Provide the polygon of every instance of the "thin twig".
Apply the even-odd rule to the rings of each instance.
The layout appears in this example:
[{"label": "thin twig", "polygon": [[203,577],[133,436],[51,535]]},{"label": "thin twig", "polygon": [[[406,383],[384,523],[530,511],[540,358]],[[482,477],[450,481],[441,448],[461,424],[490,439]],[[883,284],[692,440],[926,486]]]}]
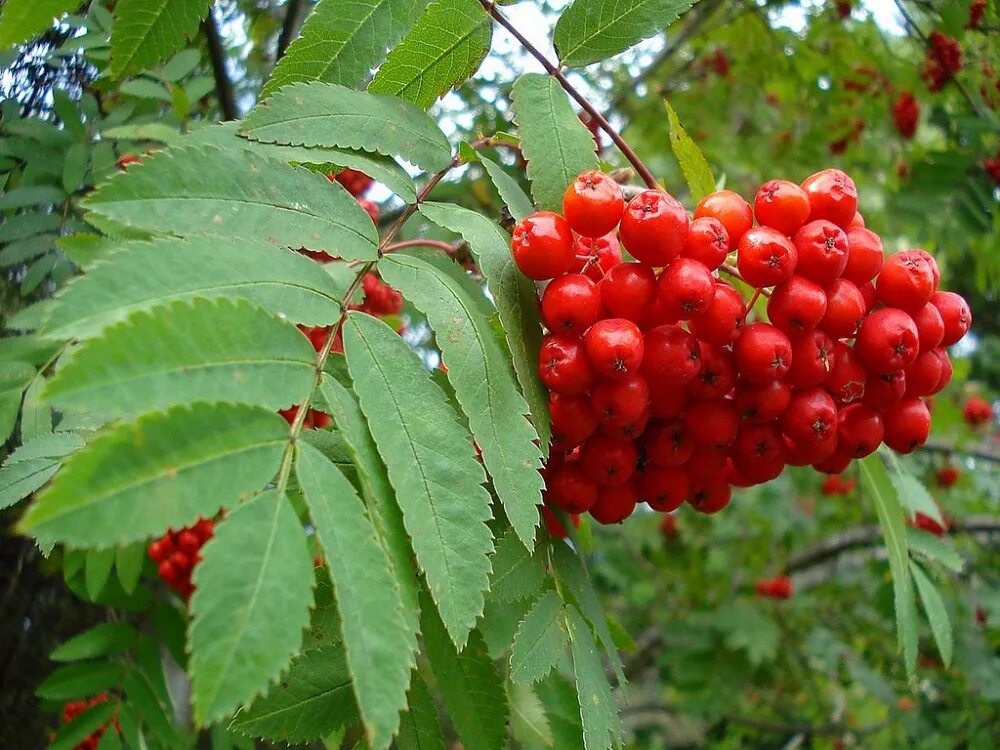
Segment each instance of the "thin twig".
[{"label": "thin twig", "polygon": [[[741,282],[746,283],[736,267],[727,263],[723,263],[720,267],[720,271]],[[771,296],[771,292],[765,289],[760,289],[759,294],[769,298]],[[756,302],[756,298],[752,301]]]},{"label": "thin twig", "polygon": [[226,54],[213,8],[210,9],[202,25],[205,36],[213,71],[217,96],[222,114],[223,120],[234,120],[238,118],[239,114],[236,106],[233,85],[226,68]]}]

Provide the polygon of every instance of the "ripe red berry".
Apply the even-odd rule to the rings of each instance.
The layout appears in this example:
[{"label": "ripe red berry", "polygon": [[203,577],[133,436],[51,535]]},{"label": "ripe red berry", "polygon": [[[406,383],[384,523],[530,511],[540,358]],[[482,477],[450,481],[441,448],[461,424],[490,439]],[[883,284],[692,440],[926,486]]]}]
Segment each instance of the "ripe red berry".
[{"label": "ripe red berry", "polygon": [[648,407],[638,418],[630,422],[623,424],[611,424],[607,422],[601,422],[600,429],[603,434],[614,439],[625,440],[635,440],[643,434],[649,422],[650,416],[650,412]]},{"label": "ripe red berry", "polygon": [[805,225],[794,235],[794,242],[798,255],[798,263],[796,273],[825,286],[830,284],[841,276],[848,262],[849,248],[847,234],[838,226],[826,220],[815,220]]},{"label": "ripe red berry", "polygon": [[582,446],[580,456],[580,463],[586,475],[593,481],[602,486],[614,486],[625,482],[634,474],[637,457],[637,451],[634,442],[614,439],[598,433],[589,438]]},{"label": "ripe red berry", "polygon": [[790,367],[792,359],[792,349],[790,340],[783,332],[769,324],[757,322],[745,327],[734,345],[733,351],[736,368],[741,378],[754,383],[762,383],[783,377]]},{"label": "ripe red berry", "polygon": [[715,293],[716,285],[715,280],[708,268],[698,261],[687,258],[678,258],[662,272],[657,282],[656,293],[666,315],[681,320],[687,320],[703,314],[708,310]]},{"label": "ripe red berry", "polygon": [[689,222],[687,214],[680,202],[666,192],[655,190],[647,190],[632,199],[626,206],[619,228],[620,237],[628,251],[638,260],[653,266],[665,266],[679,256],[687,237]]},{"label": "ripe red berry", "polygon": [[607,272],[614,266],[622,262],[622,253],[618,238],[612,233],[598,238],[576,237],[576,249],[577,257],[570,271],[584,274],[596,282],[600,281]]},{"label": "ripe red berry", "polygon": [[600,300],[611,316],[630,320],[641,325],[649,316],[656,298],[656,277],[651,267],[642,263],[620,263],[611,268],[600,283]]},{"label": "ripe red berry", "polygon": [[731,489],[729,483],[721,476],[707,478],[703,477],[691,477],[688,501],[692,508],[701,513],[710,515],[719,512],[727,506],[731,498]]},{"label": "ripe red berry", "polygon": [[541,379],[549,390],[560,394],[571,395],[581,394],[588,390],[596,377],[580,340],[550,335],[543,339],[539,357],[539,371]]},{"label": "ripe red berry", "polygon": [[543,211],[530,215],[517,224],[514,230],[511,244],[514,260],[520,271],[530,278],[537,280],[551,279],[570,270],[576,262],[573,237],[569,224],[557,214]]},{"label": "ripe red berry", "polygon": [[898,308],[908,313],[916,313],[925,305],[929,303],[934,292],[934,272],[924,253],[917,251],[906,251],[890,256],[885,262],[876,282],[876,292],[879,300],[888,306]]},{"label": "ripe red berry", "polygon": [[837,439],[835,429],[825,438],[818,442],[796,442],[783,435],[785,446],[785,461],[787,465],[800,467],[808,466],[824,460],[834,454],[837,450]]},{"label": "ripe red berry", "polygon": [[793,341],[792,363],[784,379],[791,385],[797,388],[806,388],[818,386],[826,382],[833,368],[834,349],[835,341],[823,331],[811,330]]},{"label": "ripe red berry", "polygon": [[180,551],[192,558],[197,553],[203,543],[193,531],[185,529],[178,534],[178,541],[177,545]]},{"label": "ripe red berry", "polygon": [[928,438],[931,424],[930,413],[922,400],[915,398],[903,400],[900,404],[887,409],[882,413],[884,428],[884,441],[886,445],[897,452],[907,454],[922,446]]},{"label": "ripe red berry", "polygon": [[721,222],[728,234],[728,247],[730,251],[736,248],[744,234],[753,226],[753,212],[748,202],[735,192],[727,190],[722,190],[707,195],[698,204],[694,213],[695,219],[706,217],[714,218]]},{"label": "ripe red berry", "polygon": [[782,415],[790,402],[792,391],[791,386],[784,380],[776,380],[765,383],[757,384],[742,381],[737,384],[734,395],[735,405],[740,419],[760,424],[773,421]]},{"label": "ripe red berry", "polygon": [[877,409],[883,409],[898,404],[903,398],[906,388],[905,376],[902,370],[890,373],[874,374],[867,379],[862,403]]},{"label": "ripe red berry", "polygon": [[649,427],[643,436],[643,445],[647,459],[652,465],[667,467],[678,467],[684,465],[694,452],[694,445],[684,430],[680,420],[659,422]]},{"label": "ripe red berry", "polygon": [[931,351],[936,352],[942,364],[941,375],[938,382],[930,393],[931,397],[944,389],[952,379],[953,373],[953,366],[946,350],[940,347]]},{"label": "ripe red berry", "polygon": [[606,486],[599,488],[598,500],[590,510],[591,516],[601,524],[606,525],[620,523],[629,517],[635,509],[639,498],[639,494],[634,482],[630,480],[622,484],[614,486]]},{"label": "ripe red berry", "polygon": [[716,270],[724,262],[729,250],[729,236],[723,224],[713,217],[706,216],[695,220],[690,223],[688,234],[682,252],[682,256],[702,263],[711,270]]},{"label": "ripe red berry", "polygon": [[827,308],[824,316],[819,327],[835,338],[852,338],[863,320],[868,308],[861,292],[853,283],[845,279],[836,279],[826,290],[827,300]]},{"label": "ripe red berry", "polygon": [[910,316],[901,310],[893,308],[883,308],[870,314],[861,325],[856,338],[855,349],[867,367],[872,371],[878,373],[885,373],[904,369],[914,362],[919,351],[919,341],[916,326]]},{"label": "ripe red berry", "polygon": [[935,477],[937,485],[943,487],[951,487],[956,484],[960,476],[960,471],[956,467],[950,466],[943,466],[938,471]]},{"label": "ripe red berry", "polygon": [[868,372],[856,350],[840,342],[836,342],[833,349],[832,364],[829,374],[824,386],[838,404],[843,405],[852,403],[864,397],[869,376]]},{"label": "ripe red berry", "polygon": [[597,484],[585,475],[578,462],[566,462],[557,467],[546,480],[546,500],[557,507],[569,513],[582,513],[587,511],[596,503],[598,496],[598,489]]},{"label": "ripe red berry", "polygon": [[933,349],[921,353],[905,371],[905,378],[906,388],[904,398],[915,398],[930,395],[935,391],[940,380],[944,366],[942,355],[946,356],[942,349]]},{"label": "ripe red berry", "polygon": [[662,467],[650,465],[638,476],[640,500],[645,501],[649,507],[658,512],[670,513],[680,507],[687,498],[689,485],[687,474],[683,469]]},{"label": "ripe red berry", "polygon": [[790,237],[808,221],[810,210],[809,198],[806,193],[797,185],[789,181],[776,179],[763,183],[755,198],[754,210],[758,223],[775,229]]},{"label": "ripe red berry", "polygon": [[767,303],[767,312],[770,323],[792,338],[818,326],[827,310],[827,296],[820,284],[798,275],[793,275],[790,279],[774,289]]},{"label": "ripe red berry", "polygon": [[[547,532],[551,537],[559,539],[565,539],[569,534],[556,515],[550,508],[543,506],[541,509],[541,513]],[[574,527],[579,527],[580,523],[578,514],[570,514],[570,520]]]},{"label": "ripe red berry", "polygon": [[678,386],[665,378],[654,378],[649,381],[650,393],[650,415],[658,419],[673,419],[681,416],[689,399],[686,389]]},{"label": "ripe red berry", "polygon": [[596,284],[586,276],[579,274],[565,274],[553,280],[546,288],[541,301],[541,317],[546,327],[554,334],[571,337],[578,337],[600,318],[602,312],[601,303],[601,295]]},{"label": "ripe red berry", "polygon": [[597,430],[598,420],[591,407],[589,398],[585,396],[567,396],[553,395],[550,401],[553,447],[557,446],[563,450],[569,450],[577,446],[589,437]]},{"label": "ripe red berry", "polygon": [[817,471],[829,474],[841,474],[848,466],[853,459],[853,457],[850,452],[837,450],[827,458],[813,464],[813,468]]},{"label": "ripe red berry", "polygon": [[857,189],[852,179],[842,171],[835,169],[825,169],[808,177],[801,186],[808,196],[810,204],[810,220],[824,219],[842,227],[849,226],[857,210]]},{"label": "ripe red berry", "polygon": [[643,360],[644,344],[642,333],[634,323],[622,318],[608,318],[599,321],[588,329],[583,340],[587,358],[595,371],[605,377],[612,379],[621,379],[638,370]]},{"label": "ripe red berry", "polygon": [[157,571],[160,578],[171,586],[179,580],[179,575],[177,570],[175,569],[170,560],[166,560],[158,566]]},{"label": "ripe red berry", "polygon": [[972,317],[970,309],[964,298],[954,292],[940,291],[932,295],[931,303],[935,306],[941,315],[944,326],[943,340],[939,343],[943,346],[950,346],[961,340],[971,327]]},{"label": "ripe red berry", "polygon": [[977,395],[972,395],[966,402],[962,409],[963,418],[968,424],[974,427],[991,421],[994,416],[992,405],[988,401]]},{"label": "ripe red berry", "polygon": [[710,477],[720,477],[725,474],[728,461],[729,447],[722,448],[712,448],[695,451],[684,465],[683,469],[689,477],[699,479]]},{"label": "ripe red berry", "polygon": [[592,407],[600,423],[620,427],[632,423],[641,418],[648,408],[649,402],[649,391],[646,379],[640,372],[634,372],[621,379],[601,381],[594,386],[591,392]]},{"label": "ripe red berry", "polygon": [[694,398],[710,399],[723,397],[731,391],[736,383],[737,373],[732,352],[728,348],[710,345],[701,341],[700,350],[701,368],[695,379],[688,385],[689,395]]},{"label": "ripe red berry", "polygon": [[624,209],[624,201],[621,188],[618,183],[605,174],[598,171],[590,171],[578,175],[568,188],[563,198],[562,208],[564,217],[574,231],[581,235],[594,238],[602,236],[614,230],[621,219]]},{"label": "ripe red berry", "polygon": [[704,399],[691,402],[686,408],[682,421],[682,426],[685,433],[698,449],[722,448],[731,444],[735,438],[739,425],[739,420],[734,403],[727,399]]},{"label": "ripe red berry", "polygon": [[856,403],[843,408],[838,414],[837,437],[838,449],[849,453],[855,458],[861,458],[874,452],[882,441],[884,434],[884,429],[880,412],[862,403]]},{"label": "ripe red berry", "polygon": [[794,272],[797,264],[798,254],[796,248],[786,236],[775,230],[767,227],[754,227],[744,233],[739,243],[737,263],[740,274],[747,283],[758,288],[774,286],[788,280]]},{"label": "ripe red berry", "polygon": [[942,343],[945,333],[945,327],[943,319],[936,306],[932,303],[928,303],[912,316],[917,329],[920,348],[922,352],[938,347]]},{"label": "ripe red berry", "polygon": [[643,370],[650,379],[663,381],[676,387],[692,381],[701,369],[701,347],[694,336],[676,325],[664,325],[651,330],[645,335],[643,365]]},{"label": "ripe red berry", "polygon": [[824,390],[819,387],[794,391],[789,404],[782,417],[782,430],[785,435],[797,443],[809,445],[814,445],[824,441],[834,434],[837,428],[837,407],[832,397]]},{"label": "ripe red berry", "polygon": [[762,483],[778,477],[785,466],[786,450],[780,432],[775,424],[753,424],[745,422],[741,427],[734,442],[731,456],[734,466],[744,480],[754,484]]},{"label": "ripe red berry", "polygon": [[884,261],[884,252],[881,238],[875,233],[861,226],[851,225],[846,231],[848,246],[848,260],[841,276],[859,286],[868,283],[878,275],[882,268]]},{"label": "ripe red berry", "polygon": [[714,293],[709,307],[703,314],[687,321],[690,331],[700,340],[723,347],[733,342],[742,326],[746,315],[746,307],[742,295],[727,283],[716,280]]}]

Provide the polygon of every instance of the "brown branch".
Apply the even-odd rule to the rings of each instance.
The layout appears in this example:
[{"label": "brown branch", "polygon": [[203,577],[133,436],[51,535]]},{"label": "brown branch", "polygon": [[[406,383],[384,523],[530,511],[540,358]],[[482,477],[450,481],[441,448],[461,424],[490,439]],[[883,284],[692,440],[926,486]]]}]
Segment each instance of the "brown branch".
[{"label": "brown branch", "polygon": [[286,6],[285,17],[277,43],[276,55],[275,60],[280,60],[284,55],[292,41],[298,34],[303,21],[305,4],[304,0],[288,0]]},{"label": "brown branch", "polygon": [[205,35],[214,78],[217,97],[221,111],[223,120],[236,120],[239,115],[236,105],[233,85],[226,68],[226,54],[213,8],[211,8],[202,24],[202,28]]}]

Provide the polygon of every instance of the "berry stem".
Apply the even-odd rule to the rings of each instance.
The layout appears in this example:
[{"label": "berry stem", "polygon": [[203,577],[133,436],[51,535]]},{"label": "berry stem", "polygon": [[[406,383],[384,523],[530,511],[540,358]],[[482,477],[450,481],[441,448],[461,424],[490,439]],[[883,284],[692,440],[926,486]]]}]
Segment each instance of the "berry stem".
[{"label": "berry stem", "polygon": [[606,119],[568,80],[558,67],[551,62],[503,16],[491,0],[480,0],[480,3],[489,15],[512,35],[529,54],[533,56],[560,85],[597,123],[636,170],[649,189],[659,189],[659,184],[651,172],[634,151],[615,130]]},{"label": "berry stem", "polygon": [[745,314],[743,320],[745,326],[746,321],[760,297],[763,290],[761,289],[756,289],[750,300],[747,305]]},{"label": "berry stem", "polygon": [[[720,271],[728,275],[733,278],[745,283],[737,268],[729,264],[722,264],[720,267]],[[761,289],[756,292],[766,297],[770,297],[770,292],[765,289]],[[756,302],[757,297],[755,296],[752,302]]]}]

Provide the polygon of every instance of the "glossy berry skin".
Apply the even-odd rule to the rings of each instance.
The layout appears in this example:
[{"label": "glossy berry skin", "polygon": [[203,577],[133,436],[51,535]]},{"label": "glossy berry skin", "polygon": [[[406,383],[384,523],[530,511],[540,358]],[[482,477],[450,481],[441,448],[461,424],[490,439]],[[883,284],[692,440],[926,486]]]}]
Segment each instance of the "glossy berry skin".
[{"label": "glossy berry skin", "polygon": [[782,472],[786,463],[786,449],[781,434],[775,424],[757,424],[743,423],[734,442],[731,457],[734,466],[744,480],[752,484],[759,484],[775,478]]},{"label": "glossy berry skin", "polygon": [[763,383],[783,377],[791,365],[792,357],[792,345],[786,334],[769,324],[757,322],[744,328],[733,349],[735,364],[740,377],[752,383]]},{"label": "glossy berry skin", "polygon": [[862,458],[874,452],[882,441],[884,434],[884,428],[879,411],[861,403],[855,403],[840,410],[838,414],[837,431],[837,437],[838,449],[850,453],[853,458]]},{"label": "glossy berry skin", "polygon": [[819,387],[794,391],[790,403],[782,418],[782,431],[787,437],[800,444],[813,445],[823,442],[834,434],[837,428],[837,407],[832,397],[824,390]]},{"label": "glossy berry skin", "polygon": [[792,386],[799,388],[809,388],[824,384],[832,371],[835,342],[829,335],[822,331],[812,330],[793,340],[792,363],[784,379]]},{"label": "glossy berry skin", "polygon": [[819,327],[834,338],[853,338],[868,309],[861,291],[851,282],[843,278],[835,280],[826,290],[827,300],[827,308],[824,316]]},{"label": "glossy berry skin", "polygon": [[695,219],[706,217],[714,218],[721,222],[728,234],[728,251],[736,248],[744,234],[753,226],[753,212],[750,204],[734,191],[722,190],[707,195],[698,204],[694,213]]},{"label": "glossy berry skin", "polygon": [[709,269],[698,261],[683,257],[676,260],[662,272],[657,282],[657,296],[666,314],[679,320],[689,320],[705,313],[710,306],[715,293],[716,283]]},{"label": "glossy berry skin", "polygon": [[701,218],[697,218],[690,223],[689,230],[681,256],[700,262],[711,270],[716,270],[724,262],[729,250],[729,235],[725,227],[719,220],[712,217],[705,216]]},{"label": "glossy berry skin", "polygon": [[932,349],[918,355],[914,362],[905,371],[906,388],[904,398],[913,398],[930,395],[935,392],[941,379],[944,366],[943,357],[947,357],[942,349]]},{"label": "glossy berry skin", "polygon": [[921,352],[935,348],[942,344],[945,333],[945,327],[943,319],[937,307],[932,303],[928,303],[912,316],[918,332],[919,345]]},{"label": "glossy berry skin", "polygon": [[689,395],[694,398],[710,399],[723,397],[731,391],[735,385],[737,378],[737,373],[732,352],[726,348],[711,345],[701,342],[700,347],[701,368],[696,377],[688,386]]},{"label": "glossy berry skin", "polygon": [[622,253],[618,238],[613,233],[597,238],[577,237],[575,250],[577,257],[571,271],[584,274],[598,283],[612,267],[622,262]]},{"label": "glossy berry skin", "polygon": [[546,501],[569,513],[582,513],[587,511],[598,501],[598,485],[585,475],[578,462],[565,462],[552,471],[546,482]]},{"label": "glossy berry skin", "polygon": [[641,373],[635,372],[621,379],[613,380],[602,380],[594,386],[591,392],[592,407],[600,423],[617,427],[625,426],[638,420],[646,413],[649,403],[649,391],[646,379]]},{"label": "glossy berry skin", "polygon": [[634,482],[630,480],[620,485],[612,486],[604,486],[599,489],[598,500],[590,510],[590,515],[597,521],[603,525],[610,525],[620,523],[629,517],[635,509],[639,498],[639,493]]},{"label": "glossy berry skin", "polygon": [[689,398],[685,389],[677,387],[675,384],[664,378],[657,378],[649,381],[650,393],[650,415],[657,419],[674,419],[680,417],[683,413]]},{"label": "glossy berry skin", "polygon": [[551,279],[570,270],[576,263],[572,230],[567,222],[558,214],[543,211],[530,215],[516,225],[513,234],[511,246],[515,263],[523,274],[535,280]]},{"label": "glossy berry skin", "polygon": [[742,277],[749,285],[759,288],[775,286],[789,280],[795,271],[798,260],[798,253],[795,247],[787,237],[776,230],[766,227],[754,227],[744,233],[739,243],[737,266]]},{"label": "glossy berry skin", "polygon": [[602,313],[601,295],[596,284],[589,278],[581,274],[565,274],[553,280],[546,288],[541,301],[541,315],[543,323],[554,334],[570,337],[578,337],[599,319]]},{"label": "glossy berry skin", "polygon": [[683,430],[698,450],[704,449],[723,448],[731,444],[735,438],[739,427],[739,419],[734,403],[729,400],[707,399],[690,402],[685,410],[682,421]]},{"label": "glossy berry skin", "polygon": [[827,458],[837,451],[837,442],[835,429],[825,438],[817,442],[809,443],[802,442],[798,443],[784,436],[785,448],[785,460],[787,465],[801,467],[810,465],[823,460]]},{"label": "glossy berry skin", "polygon": [[967,302],[958,293],[937,291],[932,295],[931,302],[937,309],[941,316],[944,326],[943,338],[940,343],[943,346],[950,346],[961,340],[971,327],[972,315]]},{"label": "glossy berry skin", "polygon": [[642,263],[620,263],[611,268],[600,283],[600,297],[604,307],[611,316],[626,319],[641,325],[649,316],[656,298],[656,277],[651,267]]},{"label": "glossy berry skin", "polygon": [[598,419],[591,407],[589,397],[583,396],[561,396],[555,395],[550,400],[550,411],[551,415],[553,444],[563,450],[569,450],[580,444],[594,433],[598,426]]},{"label": "glossy berry skin", "polygon": [[650,412],[648,406],[637,419],[623,424],[613,424],[606,422],[602,422],[599,428],[602,434],[614,439],[634,441],[640,437],[644,432],[650,420]]},{"label": "glossy berry skin", "polygon": [[685,501],[688,495],[689,484],[687,475],[683,469],[649,466],[638,476],[639,496],[652,509],[659,512],[669,513],[678,509]]},{"label": "glossy berry skin", "polygon": [[653,465],[664,467],[678,467],[684,465],[692,455],[695,449],[694,443],[684,430],[680,419],[653,424],[643,435],[643,444],[648,462]]},{"label": "glossy berry skin", "polygon": [[891,373],[879,374],[873,374],[867,380],[863,397],[862,403],[876,409],[883,409],[896,405],[903,399],[906,389],[905,375],[903,371],[896,371]]},{"label": "glossy berry skin", "polygon": [[883,308],[873,312],[864,320],[857,334],[855,349],[864,363],[874,373],[885,373],[904,369],[914,362],[919,351],[919,340],[916,326],[911,317],[901,310],[893,308]]},{"label": "glossy berry skin", "polygon": [[774,179],[764,183],[756,195],[754,202],[754,213],[760,225],[770,227],[790,237],[807,222],[810,211],[809,197],[799,186],[789,181]]},{"label": "glossy berry skin", "polygon": [[675,325],[668,325],[654,328],[645,335],[643,371],[650,379],[664,381],[675,387],[685,384],[693,380],[701,370],[701,349],[697,340],[692,334]]},{"label": "glossy berry skin", "polygon": [[855,349],[837,341],[833,348],[831,369],[824,386],[839,405],[846,405],[860,400],[864,397],[869,377],[869,373]]},{"label": "glossy berry skin", "polygon": [[688,501],[692,508],[698,512],[709,515],[717,513],[727,506],[731,498],[731,489],[729,483],[719,476],[712,478],[694,478],[691,482]]},{"label": "glossy berry skin", "polygon": [[702,314],[689,320],[688,325],[689,330],[702,341],[719,346],[728,345],[735,340],[746,316],[746,307],[742,295],[727,283],[716,280],[713,298],[707,310]]},{"label": "glossy berry skin", "polygon": [[827,309],[827,296],[823,288],[817,283],[799,275],[793,275],[790,279],[774,289],[767,303],[768,318],[772,324],[792,339],[819,325]]},{"label": "glossy berry skin", "polygon": [[808,223],[798,230],[794,237],[794,243],[798,253],[798,262],[796,273],[825,286],[830,284],[841,276],[848,262],[849,248],[847,235],[841,228],[829,221],[817,220]]},{"label": "glossy berry skin", "polygon": [[858,204],[856,187],[852,179],[841,170],[833,169],[825,169],[810,176],[800,185],[810,200],[810,221],[821,219],[830,221],[843,228],[849,226],[854,218]]},{"label": "glossy berry skin", "polygon": [[924,402],[918,398],[905,399],[899,404],[884,411],[882,415],[884,427],[884,443],[896,452],[905,454],[910,453],[923,445],[929,436],[931,421],[929,412]]},{"label": "glossy berry skin", "polygon": [[934,272],[924,253],[920,251],[907,251],[893,255],[886,260],[876,283],[876,292],[879,300],[888,306],[898,308],[909,313],[919,312],[922,307],[930,302],[935,289]]},{"label": "glossy berry skin", "polygon": [[727,468],[729,448],[711,448],[695,451],[687,461],[683,468],[689,478],[698,479],[709,477],[718,477],[724,474]]},{"label": "glossy berry skin", "polygon": [[638,370],[643,360],[644,344],[642,333],[634,323],[622,318],[607,318],[599,321],[589,328],[584,337],[583,342],[588,360],[595,371],[602,376],[611,379],[621,379]]},{"label": "glossy berry skin", "polygon": [[589,362],[582,344],[579,340],[551,335],[543,339],[539,357],[539,373],[542,381],[549,390],[562,395],[578,395],[587,391],[595,380],[594,371]]},{"label": "glossy berry skin", "polygon": [[813,464],[813,468],[817,471],[822,473],[839,475],[844,472],[854,458],[849,452],[837,450],[827,458]]},{"label": "glossy berry skin", "polygon": [[607,175],[597,171],[590,171],[578,175],[568,188],[563,198],[562,208],[564,217],[574,231],[583,236],[593,238],[600,237],[614,230],[621,219],[624,209],[624,201],[620,185]]},{"label": "glossy berry skin", "polygon": [[775,380],[766,383],[756,384],[741,381],[736,387],[734,397],[735,406],[740,419],[758,424],[762,424],[774,421],[782,415],[789,405],[792,392],[791,386],[785,380]]},{"label": "glossy berry skin", "polygon": [[946,350],[940,347],[931,351],[935,352],[941,361],[941,374],[939,379],[933,390],[928,394],[933,396],[943,390],[950,382],[953,376],[953,366]]},{"label": "glossy berry skin", "polygon": [[633,475],[638,455],[635,442],[615,439],[598,433],[590,438],[583,444],[580,455],[580,463],[586,475],[593,481],[602,486],[612,486],[624,483]]},{"label": "glossy berry skin", "polygon": [[638,260],[655,267],[665,266],[680,255],[688,233],[689,221],[687,214],[680,202],[667,193],[655,190],[647,190],[632,199],[626,206],[619,228],[619,235],[626,248]]},{"label": "glossy berry skin", "polygon": [[842,274],[844,278],[860,286],[873,280],[880,272],[884,263],[884,251],[881,239],[877,234],[861,226],[852,226],[846,230],[848,249],[848,259]]}]

